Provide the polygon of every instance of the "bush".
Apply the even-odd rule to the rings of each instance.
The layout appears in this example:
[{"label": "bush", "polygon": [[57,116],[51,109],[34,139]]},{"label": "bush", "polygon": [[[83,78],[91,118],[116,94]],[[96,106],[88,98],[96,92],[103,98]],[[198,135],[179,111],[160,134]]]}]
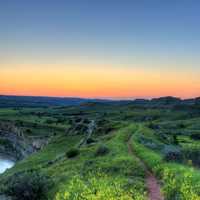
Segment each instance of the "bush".
[{"label": "bush", "polygon": [[55,119],[47,119],[46,118],[45,123],[50,124],[52,124],[56,122]]},{"label": "bush", "polygon": [[86,142],[88,144],[95,143],[96,141],[92,138],[88,138]]},{"label": "bush", "polygon": [[193,133],[191,136],[192,139],[195,140],[200,140],[200,133]]},{"label": "bush", "polygon": [[58,117],[56,123],[62,123],[66,122],[66,119],[62,117],[59,118]]},{"label": "bush", "polygon": [[188,126],[186,124],[180,123],[179,125],[178,123],[178,128],[186,128]]},{"label": "bush", "polygon": [[184,156],[187,161],[190,160],[191,160],[194,165],[200,167],[200,148],[198,147],[194,148],[196,147],[189,147],[191,148],[184,149],[183,152]]},{"label": "bush", "polygon": [[80,152],[79,149],[75,148],[71,149],[66,153],[66,155],[68,158],[73,158],[79,155]]},{"label": "bush", "polygon": [[30,129],[26,129],[26,133],[31,134],[32,132],[32,130]]},{"label": "bush", "polygon": [[179,148],[175,146],[170,145],[166,145],[163,151],[164,155],[164,160],[169,161],[174,161],[179,162],[183,160],[182,152],[181,152],[180,148]]},{"label": "bush", "polygon": [[148,125],[149,128],[152,129],[159,129],[160,128],[159,125],[156,124],[152,122],[151,121]]},{"label": "bush", "polygon": [[178,135],[174,135],[172,136],[173,138],[173,143],[174,145],[178,145],[179,143],[177,136]]},{"label": "bush", "polygon": [[6,183],[6,188],[5,193],[10,196],[15,200],[46,200],[47,198],[47,193],[49,186],[53,183],[51,183],[49,178],[46,176],[40,173],[34,172],[26,172],[24,173],[16,174],[10,178],[8,183]]},{"label": "bush", "polygon": [[100,145],[97,149],[95,155],[98,156],[103,156],[109,153],[110,151],[108,147],[104,145]]},{"label": "bush", "polygon": [[82,118],[78,117],[74,119],[75,124],[76,123],[80,123],[82,120]]}]

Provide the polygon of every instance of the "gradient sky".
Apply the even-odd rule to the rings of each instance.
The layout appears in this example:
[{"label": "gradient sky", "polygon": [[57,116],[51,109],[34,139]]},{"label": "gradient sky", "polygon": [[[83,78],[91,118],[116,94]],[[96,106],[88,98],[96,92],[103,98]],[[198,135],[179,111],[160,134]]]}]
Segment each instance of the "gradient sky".
[{"label": "gradient sky", "polygon": [[200,96],[200,2],[193,0],[170,0],[164,1],[154,0],[35,0],[6,0],[0,2],[0,94],[64,96],[94,97],[103,98],[125,98],[154,97],[170,95],[186,98]]}]

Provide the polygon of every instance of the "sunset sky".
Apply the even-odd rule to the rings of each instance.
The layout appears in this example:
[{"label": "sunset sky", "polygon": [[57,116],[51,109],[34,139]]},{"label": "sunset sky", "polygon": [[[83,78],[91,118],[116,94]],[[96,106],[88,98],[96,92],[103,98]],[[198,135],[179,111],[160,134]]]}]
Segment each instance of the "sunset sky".
[{"label": "sunset sky", "polygon": [[185,98],[200,96],[200,2],[191,0],[171,0],[165,1],[153,0],[40,0],[6,0],[0,2],[0,94],[46,96],[66,96],[98,98],[115,98],[119,99],[134,98],[147,98],[170,95]]}]

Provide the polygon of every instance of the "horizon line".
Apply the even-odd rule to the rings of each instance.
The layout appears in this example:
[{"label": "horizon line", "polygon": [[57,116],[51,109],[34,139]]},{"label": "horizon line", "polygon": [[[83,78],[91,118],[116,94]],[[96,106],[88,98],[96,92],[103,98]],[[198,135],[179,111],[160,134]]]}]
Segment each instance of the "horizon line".
[{"label": "horizon line", "polygon": [[168,95],[164,96],[160,96],[144,97],[88,97],[72,96],[53,96],[49,95],[45,96],[41,95],[26,95],[10,94],[1,94],[0,92],[0,97],[4,96],[13,97],[39,97],[44,98],[42,97],[51,98],[59,98],[64,99],[62,98],[81,99],[100,100],[109,100],[118,101],[135,100],[139,99],[150,100],[159,98],[170,97],[177,98],[181,100],[195,99],[200,98],[200,96],[189,97],[187,98],[182,98],[178,96]]}]

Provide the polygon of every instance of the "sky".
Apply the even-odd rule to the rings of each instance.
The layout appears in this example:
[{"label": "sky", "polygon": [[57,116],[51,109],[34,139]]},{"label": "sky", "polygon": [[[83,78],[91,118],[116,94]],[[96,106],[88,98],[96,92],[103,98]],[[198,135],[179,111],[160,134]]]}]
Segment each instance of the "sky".
[{"label": "sky", "polygon": [[40,0],[8,0],[0,2],[0,94],[13,95],[54,96],[127,99],[134,98],[149,98],[163,96],[174,96],[185,98],[200,96],[200,12],[200,2],[196,0],[170,0],[164,1],[154,0]]}]

